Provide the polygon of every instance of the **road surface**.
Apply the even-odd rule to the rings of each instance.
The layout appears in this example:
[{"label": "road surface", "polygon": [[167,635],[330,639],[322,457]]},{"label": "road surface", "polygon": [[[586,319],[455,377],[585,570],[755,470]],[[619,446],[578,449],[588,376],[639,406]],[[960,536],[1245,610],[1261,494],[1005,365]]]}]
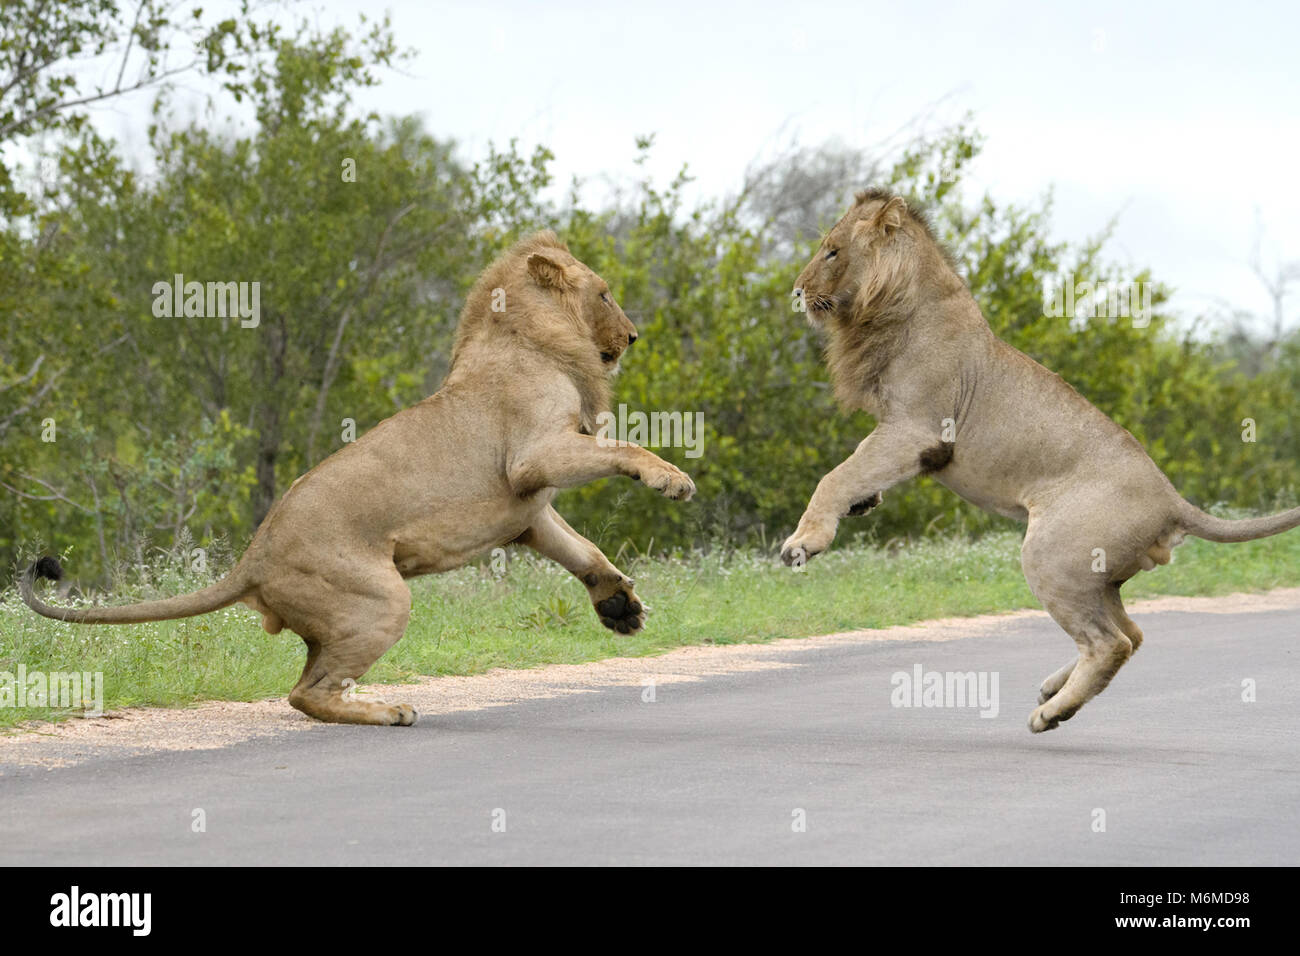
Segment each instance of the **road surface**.
[{"label": "road surface", "polygon": [[[1108,690],[1057,731],[1032,736],[1025,727],[1041,680],[1064,662],[1073,646],[1045,615],[1023,615],[986,627],[976,618],[964,638],[939,640],[860,640],[796,650],[789,644],[765,651],[765,665],[648,686],[640,680],[560,696],[424,716],[414,728],[310,727],[207,750],[100,756],[54,769],[0,762],[0,864],[95,864],[1300,864],[1300,612],[1293,608],[1244,613],[1134,612],[1148,640]],[[983,718],[978,707],[898,707],[897,674],[914,675],[920,672],[997,674],[998,714]]]}]

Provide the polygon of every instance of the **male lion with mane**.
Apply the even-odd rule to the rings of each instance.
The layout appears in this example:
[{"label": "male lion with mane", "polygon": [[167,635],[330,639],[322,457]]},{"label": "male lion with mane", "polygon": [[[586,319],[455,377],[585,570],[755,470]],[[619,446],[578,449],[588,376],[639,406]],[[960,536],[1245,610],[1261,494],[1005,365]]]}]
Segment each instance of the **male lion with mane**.
[{"label": "male lion with mane", "polygon": [[[880,503],[883,491],[918,474],[928,474],[962,497],[987,510],[1028,523],[1021,563],[1029,586],[1048,613],[1077,642],[1078,656],[1044,681],[1028,727],[1035,733],[1053,729],[1102,691],[1144,638],[1123,608],[1119,588],[1136,573],[1171,561],[1171,550],[1188,534],[1218,542],[1248,541],[1300,526],[1300,507],[1269,517],[1233,521],[1211,516],[1183,499],[1133,436],[1092,405],[1061,378],[995,336],[922,215],[886,190],[867,190],[831,230],[797,280],[793,295],[812,323],[827,331],[827,361],[839,403],[869,411],[879,424],[849,458],[822,478],[796,529],[781,548],[786,564],[801,563],[829,547],[841,517],[862,514]],[[1092,570],[1099,554],[1106,570]]]},{"label": "male lion with mane", "polygon": [[125,606],[70,609],[52,606],[33,596],[33,580],[62,574],[56,559],[43,557],[20,577],[21,598],[43,616],[79,623],[134,623],[197,616],[241,601],[263,615],[263,628],[272,635],[287,627],[302,637],[308,648],[306,667],[288,699],[294,707],[322,721],[411,726],[418,716],[411,706],[360,701],[343,692],[404,634],[412,602],[405,578],[457,568],[489,549],[509,543],[526,544],[563,566],[583,582],[603,626],[625,635],[641,629],[646,612],[632,584],[595,546],[568,526],[551,504],[557,491],[616,474],[631,477],[672,499],[688,500],[696,489],[688,475],[641,446],[593,438],[596,416],[610,406],[610,380],[625,349],[637,339],[635,327],[611,296],[607,283],[574,257],[554,233],[543,232],[521,241],[492,264],[474,285],[461,315],[448,376],[438,393],[387,419],[298,478],[267,515],[237,566],[222,580],[193,594]]}]

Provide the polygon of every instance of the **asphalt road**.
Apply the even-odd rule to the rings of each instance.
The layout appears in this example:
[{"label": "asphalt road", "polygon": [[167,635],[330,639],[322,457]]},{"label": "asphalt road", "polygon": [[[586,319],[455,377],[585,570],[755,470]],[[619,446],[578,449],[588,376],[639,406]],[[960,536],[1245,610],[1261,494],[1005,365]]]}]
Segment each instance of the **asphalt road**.
[{"label": "asphalt road", "polygon": [[[218,750],[104,758],[66,769],[8,768],[0,781],[0,863],[13,864],[1034,864],[1300,864],[1300,616],[1291,611],[1238,614],[1140,614],[1147,642],[1107,691],[1058,730],[1033,736],[1025,728],[1041,679],[1065,661],[1072,645],[1048,620],[1026,618],[996,634],[941,643],[897,642],[838,646],[792,656],[797,668],[747,672],[658,687],[651,703],[636,686],[423,718],[414,728],[331,728],[329,733],[283,733]],[[923,670],[997,673],[1000,709],[992,719],[971,708],[904,708],[891,705],[891,674]],[[1254,680],[1258,701],[1242,702],[1242,680]],[[193,832],[194,809],[204,811],[206,832]]]}]

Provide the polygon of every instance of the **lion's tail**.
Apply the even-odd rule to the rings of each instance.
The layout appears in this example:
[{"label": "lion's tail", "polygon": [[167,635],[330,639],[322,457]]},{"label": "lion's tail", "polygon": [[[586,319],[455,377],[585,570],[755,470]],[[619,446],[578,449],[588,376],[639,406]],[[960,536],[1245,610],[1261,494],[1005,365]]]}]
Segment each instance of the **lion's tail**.
[{"label": "lion's tail", "polygon": [[41,601],[33,592],[34,581],[39,577],[57,581],[62,575],[62,568],[56,558],[46,556],[41,558],[23,572],[18,581],[19,594],[24,603],[41,615],[58,620],[79,623],[140,623],[196,616],[231,605],[242,598],[250,589],[238,567],[219,582],[195,592],[170,598],[114,607],[60,608]]},{"label": "lion's tail", "polygon": [[1300,506],[1269,516],[1238,520],[1230,520],[1210,515],[1183,499],[1179,517],[1181,527],[1189,534],[1215,542],[1242,542],[1271,536],[1300,526]]}]

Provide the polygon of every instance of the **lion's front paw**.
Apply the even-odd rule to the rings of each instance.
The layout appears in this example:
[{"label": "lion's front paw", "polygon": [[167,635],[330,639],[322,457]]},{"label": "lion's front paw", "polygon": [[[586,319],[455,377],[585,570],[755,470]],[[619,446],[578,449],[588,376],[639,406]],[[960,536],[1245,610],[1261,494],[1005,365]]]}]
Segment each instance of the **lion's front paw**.
[{"label": "lion's front paw", "polygon": [[644,625],[646,614],[644,606],[634,592],[631,579],[624,579],[609,596],[599,600],[593,599],[593,603],[600,620],[604,626],[620,634],[632,634],[642,629]]},{"label": "lion's front paw", "polygon": [[641,479],[647,486],[661,493],[668,498],[676,500],[689,500],[695,492],[695,486],[689,475],[669,463],[663,462],[652,470],[648,468],[642,472]]},{"label": "lion's front paw", "polygon": [[784,542],[781,552],[781,559],[788,566],[799,567],[828,548],[834,537],[836,525],[804,519],[798,529]]}]

